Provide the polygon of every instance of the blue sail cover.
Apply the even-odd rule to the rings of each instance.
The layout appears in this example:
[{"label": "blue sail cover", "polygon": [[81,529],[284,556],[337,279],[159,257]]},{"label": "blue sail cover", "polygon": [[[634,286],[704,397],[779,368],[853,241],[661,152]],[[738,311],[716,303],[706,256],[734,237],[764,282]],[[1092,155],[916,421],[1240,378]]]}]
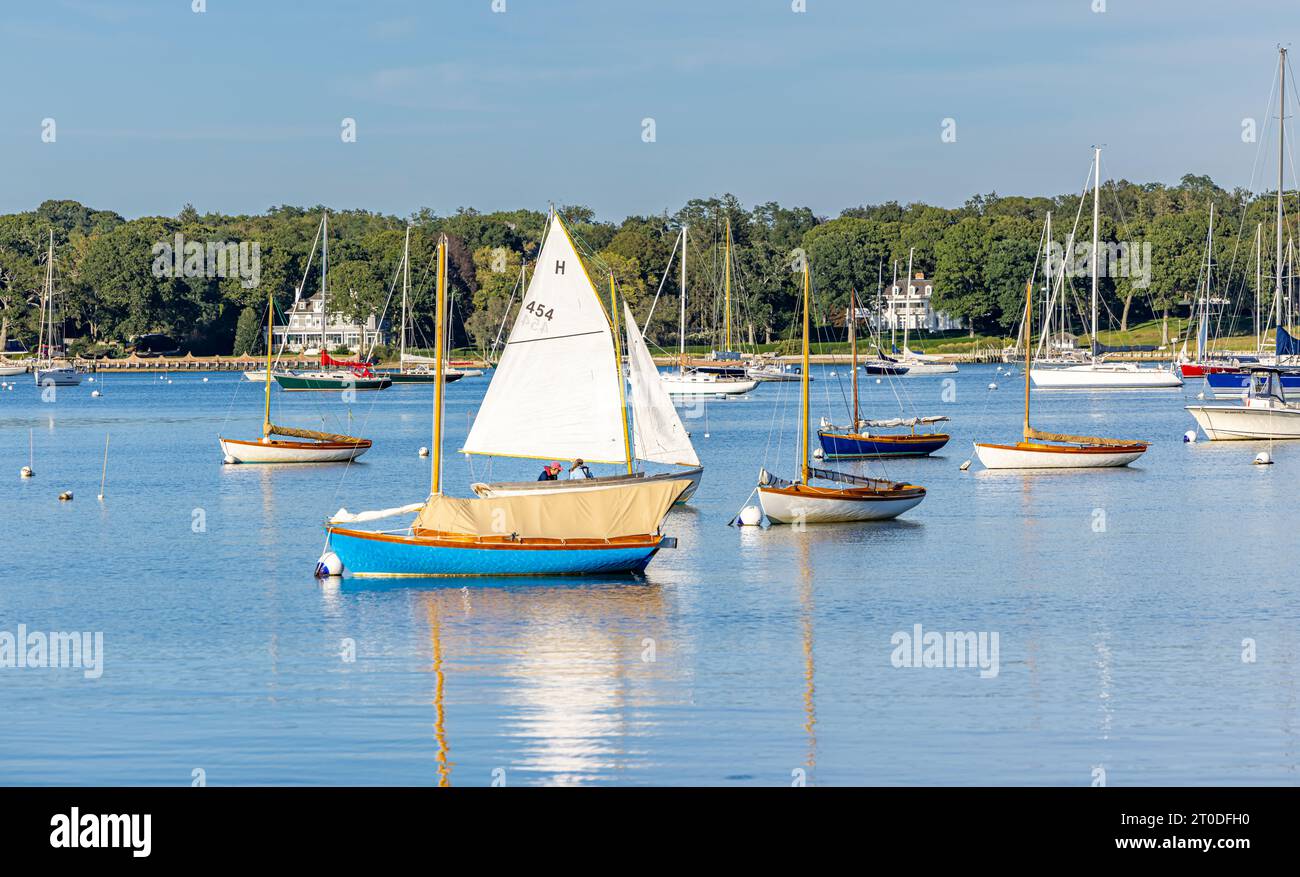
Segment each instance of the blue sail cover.
[{"label": "blue sail cover", "polygon": [[1277,329],[1276,346],[1276,354],[1279,356],[1296,356],[1300,355],[1300,341],[1289,334],[1285,328],[1280,327]]}]

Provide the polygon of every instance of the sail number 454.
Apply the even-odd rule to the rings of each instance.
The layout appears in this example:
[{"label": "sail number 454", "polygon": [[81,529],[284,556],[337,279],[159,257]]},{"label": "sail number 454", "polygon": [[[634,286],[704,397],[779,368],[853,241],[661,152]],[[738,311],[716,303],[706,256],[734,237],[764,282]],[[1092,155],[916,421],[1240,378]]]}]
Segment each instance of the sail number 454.
[{"label": "sail number 454", "polygon": [[539,302],[530,302],[525,309],[533,314],[537,318],[544,318],[548,320],[552,320],[554,315],[554,308],[547,309],[545,305]]}]

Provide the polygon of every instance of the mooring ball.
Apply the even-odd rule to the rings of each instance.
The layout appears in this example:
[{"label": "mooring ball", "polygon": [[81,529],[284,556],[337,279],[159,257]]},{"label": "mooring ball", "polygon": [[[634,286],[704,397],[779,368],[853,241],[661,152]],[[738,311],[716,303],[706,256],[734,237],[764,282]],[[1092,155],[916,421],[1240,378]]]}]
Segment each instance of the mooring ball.
[{"label": "mooring ball", "polygon": [[1189,430],[1184,433],[1183,438],[1184,443],[1195,443],[1197,440],[1197,434],[1195,430]]},{"label": "mooring ball", "polygon": [[740,523],[745,526],[757,526],[761,524],[762,516],[762,512],[760,507],[753,505],[748,505],[741,510],[739,517]]},{"label": "mooring ball", "polygon": [[995,383],[991,383],[987,386],[989,390],[996,390],[997,388],[997,384]]},{"label": "mooring ball", "polygon": [[344,568],[341,560],[335,552],[326,551],[319,559],[316,566],[316,576],[319,578],[329,577],[341,575]]},{"label": "mooring ball", "polygon": [[428,457],[430,453],[429,448],[423,446],[419,448],[418,455],[421,457]]},{"label": "mooring ball", "polygon": [[20,470],[20,477],[25,478],[30,478],[34,476],[34,472],[31,468],[27,466],[23,466]]},{"label": "mooring ball", "polygon": [[91,394],[92,398],[97,398],[101,396],[101,394],[99,390],[94,390]]},{"label": "mooring ball", "polygon": [[60,493],[58,499],[61,501],[71,501],[73,498],[73,493],[70,491],[65,491]]},{"label": "mooring ball", "polygon": [[1259,465],[1269,465],[1273,463],[1271,456],[1267,451],[1258,453],[1254,460],[1254,464]]}]

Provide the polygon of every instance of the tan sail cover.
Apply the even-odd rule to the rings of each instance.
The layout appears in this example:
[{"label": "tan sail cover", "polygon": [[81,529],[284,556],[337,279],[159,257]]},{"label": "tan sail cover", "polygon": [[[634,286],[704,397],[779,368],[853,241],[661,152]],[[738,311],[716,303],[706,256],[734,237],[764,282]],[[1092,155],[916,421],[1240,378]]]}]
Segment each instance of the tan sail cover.
[{"label": "tan sail cover", "polygon": [[310,439],[327,442],[344,443],[358,443],[366,440],[346,435],[329,433],[318,431],[281,426],[268,423],[264,428],[267,435],[279,435],[283,436]]},{"label": "tan sail cover", "polygon": [[1146,442],[1091,436],[1083,436],[1068,434],[1060,434],[1042,431],[1026,426],[1023,431],[1025,441],[1050,441],[1109,447],[1131,447]]},{"label": "tan sail cover", "polygon": [[610,539],[654,534],[677,498],[689,487],[690,480],[660,481],[598,490],[530,496],[525,495],[483,498],[455,498],[438,495],[431,496],[414,522],[415,529],[482,537],[518,536],[524,538],[573,539]]}]

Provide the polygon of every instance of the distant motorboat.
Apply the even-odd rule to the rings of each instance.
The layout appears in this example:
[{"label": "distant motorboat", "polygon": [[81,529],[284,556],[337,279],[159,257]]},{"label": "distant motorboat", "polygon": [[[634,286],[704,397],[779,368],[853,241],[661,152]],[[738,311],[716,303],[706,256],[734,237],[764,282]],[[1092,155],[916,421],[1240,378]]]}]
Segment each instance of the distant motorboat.
[{"label": "distant motorboat", "polygon": [[76,386],[81,383],[82,375],[73,367],[68,365],[60,366],[56,365],[48,368],[39,368],[34,371],[36,384],[40,386]]}]

